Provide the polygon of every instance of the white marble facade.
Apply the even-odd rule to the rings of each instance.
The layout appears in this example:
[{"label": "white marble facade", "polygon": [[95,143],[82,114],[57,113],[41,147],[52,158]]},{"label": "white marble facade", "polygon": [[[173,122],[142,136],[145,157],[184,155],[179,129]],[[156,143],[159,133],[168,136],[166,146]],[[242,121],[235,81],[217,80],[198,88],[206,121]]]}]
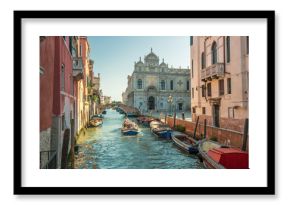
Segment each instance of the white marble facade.
[{"label": "white marble facade", "polygon": [[[151,49],[150,53],[144,57],[144,62],[140,58],[138,62],[135,62],[134,70],[131,76],[128,76],[128,83],[126,91],[122,93],[123,101],[127,105],[136,107],[142,112],[155,111],[159,111],[168,112],[176,110],[177,111],[185,111],[190,110],[190,70],[182,68],[169,68],[163,59],[159,65],[159,58]],[[172,98],[172,102],[171,105],[168,101],[168,98],[171,94]]]}]

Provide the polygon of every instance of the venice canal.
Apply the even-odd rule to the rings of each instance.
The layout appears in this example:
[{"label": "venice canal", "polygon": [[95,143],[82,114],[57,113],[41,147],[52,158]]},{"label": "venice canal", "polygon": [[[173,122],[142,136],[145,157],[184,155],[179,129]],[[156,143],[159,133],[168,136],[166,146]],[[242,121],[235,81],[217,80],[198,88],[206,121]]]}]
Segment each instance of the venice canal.
[{"label": "venice canal", "polygon": [[123,136],[120,130],[125,116],[118,113],[118,112],[112,109],[108,109],[107,113],[104,117],[102,126],[94,128],[89,128],[79,136],[77,143],[78,151],[75,155],[75,168],[78,169],[202,169],[204,168],[203,164],[199,160],[197,156],[185,153],[175,146],[171,140],[166,140],[158,138],[150,132],[150,129],[140,126],[141,133],[136,136]]}]

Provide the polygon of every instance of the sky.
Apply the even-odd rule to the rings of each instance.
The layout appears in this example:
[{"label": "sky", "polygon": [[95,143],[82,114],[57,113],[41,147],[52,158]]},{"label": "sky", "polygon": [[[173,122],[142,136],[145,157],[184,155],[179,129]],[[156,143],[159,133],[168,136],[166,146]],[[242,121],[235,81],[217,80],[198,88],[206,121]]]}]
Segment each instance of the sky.
[{"label": "sky", "polygon": [[112,100],[121,101],[122,97],[121,95],[125,90],[127,86],[127,76],[132,74],[134,69],[134,62],[139,60],[139,56],[144,63],[144,56],[150,53],[151,47],[153,51],[159,58],[161,63],[163,57],[165,63],[167,63],[169,67],[179,68],[180,65],[183,68],[188,68],[190,61],[190,47],[189,36],[115,36],[89,36],[88,39],[90,47],[90,57],[94,62],[94,75],[97,76],[99,72],[101,79],[100,84],[104,96],[112,96]]}]

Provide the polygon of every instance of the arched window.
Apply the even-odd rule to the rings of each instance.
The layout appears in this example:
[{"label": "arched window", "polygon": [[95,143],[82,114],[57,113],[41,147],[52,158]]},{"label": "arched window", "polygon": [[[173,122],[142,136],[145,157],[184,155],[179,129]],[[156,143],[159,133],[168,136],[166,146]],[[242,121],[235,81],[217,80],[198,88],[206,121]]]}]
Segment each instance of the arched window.
[{"label": "arched window", "polygon": [[212,50],[212,64],[216,64],[217,62],[217,46],[215,40],[212,45],[211,52]]},{"label": "arched window", "polygon": [[138,89],[142,89],[142,80],[140,79],[138,79],[137,83],[137,87]]},{"label": "arched window", "polygon": [[205,57],[204,52],[202,52],[201,57],[201,66],[203,70],[205,67]]},{"label": "arched window", "polygon": [[173,87],[173,80],[171,80],[170,83],[170,90],[171,90],[175,89]]},{"label": "arched window", "polygon": [[227,63],[231,62],[230,61],[230,38],[228,35],[226,38],[226,43],[227,57]]},{"label": "arched window", "polygon": [[161,82],[161,90],[165,90],[165,81],[163,79]]}]

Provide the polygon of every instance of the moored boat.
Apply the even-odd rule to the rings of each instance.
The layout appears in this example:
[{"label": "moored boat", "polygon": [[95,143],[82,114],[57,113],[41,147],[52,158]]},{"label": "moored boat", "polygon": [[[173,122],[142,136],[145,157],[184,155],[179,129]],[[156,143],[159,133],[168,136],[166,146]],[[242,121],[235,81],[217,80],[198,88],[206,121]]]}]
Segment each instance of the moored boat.
[{"label": "moored boat", "polygon": [[151,122],[155,120],[156,120],[156,118],[144,116],[141,116],[136,119],[138,123],[144,126],[149,127]]},{"label": "moored boat", "polygon": [[226,146],[224,146],[216,142],[208,140],[204,140],[198,145],[199,152],[203,160],[203,162],[206,168],[217,169],[248,169],[248,153],[240,150],[239,149]]},{"label": "moored boat", "polygon": [[106,114],[107,112],[105,109],[102,113],[102,114]]},{"label": "moored boat", "polygon": [[150,129],[153,134],[159,137],[166,139],[171,139],[171,135],[173,131],[169,126],[159,121],[155,121],[157,120],[150,122]]},{"label": "moored boat", "polygon": [[196,142],[192,139],[188,137],[189,136],[185,134],[180,132],[174,131],[172,134],[172,139],[176,145],[185,151],[191,154],[197,154],[198,152],[198,146]]}]

